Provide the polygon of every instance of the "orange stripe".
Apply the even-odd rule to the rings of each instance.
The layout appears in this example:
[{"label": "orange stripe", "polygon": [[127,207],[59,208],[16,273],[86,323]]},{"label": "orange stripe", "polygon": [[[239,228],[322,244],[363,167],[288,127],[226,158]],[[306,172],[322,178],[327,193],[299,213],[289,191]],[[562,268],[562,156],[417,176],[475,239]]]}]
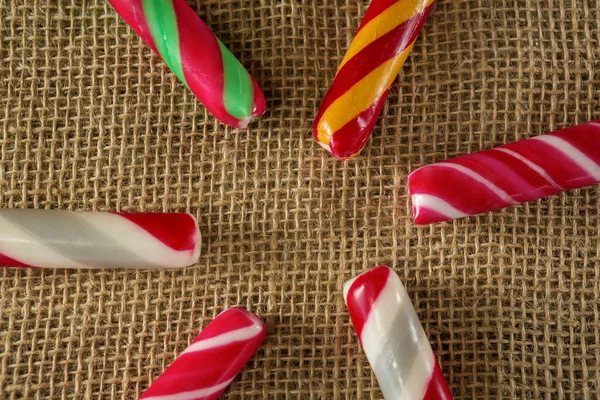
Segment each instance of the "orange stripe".
[{"label": "orange stripe", "polygon": [[347,61],[353,57],[375,40],[389,32],[399,25],[414,16],[424,11],[435,0],[402,0],[388,8],[370,21],[363,27],[357,33],[338,69],[338,72]]},{"label": "orange stripe", "polygon": [[371,1],[358,29],[357,32],[361,30],[365,26],[373,19],[382,13],[387,9],[392,6],[396,3],[404,0],[378,0],[374,1]]},{"label": "orange stripe", "polygon": [[321,143],[328,145],[332,134],[341,128],[358,115],[369,108],[377,98],[383,94],[393,82],[410,53],[414,44],[414,41],[401,53],[397,56],[383,63],[363,78],[337,99],[327,108],[321,117],[318,126],[318,138]]}]

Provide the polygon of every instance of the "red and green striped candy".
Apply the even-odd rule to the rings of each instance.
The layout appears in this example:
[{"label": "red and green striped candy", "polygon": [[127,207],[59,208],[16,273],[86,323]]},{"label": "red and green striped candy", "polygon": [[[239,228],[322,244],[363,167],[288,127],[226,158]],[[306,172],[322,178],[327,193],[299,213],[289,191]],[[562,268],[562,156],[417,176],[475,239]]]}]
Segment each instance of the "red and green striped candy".
[{"label": "red and green striped candy", "polygon": [[184,0],[107,0],[125,21],[165,62],[179,79],[186,85],[214,116],[223,122],[237,128],[245,128],[255,118],[260,116],[265,112],[266,106],[264,95],[254,79],[235,57],[221,42]]}]

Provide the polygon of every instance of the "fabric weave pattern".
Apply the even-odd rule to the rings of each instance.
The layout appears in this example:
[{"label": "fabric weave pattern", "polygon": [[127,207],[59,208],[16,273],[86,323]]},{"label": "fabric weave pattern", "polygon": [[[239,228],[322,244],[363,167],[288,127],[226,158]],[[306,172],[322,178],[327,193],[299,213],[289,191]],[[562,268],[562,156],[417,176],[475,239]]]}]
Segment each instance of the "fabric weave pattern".
[{"label": "fabric weave pattern", "polygon": [[318,107],[367,8],[368,1],[188,0],[189,4],[258,81],[267,99],[268,112],[247,131],[237,131],[219,123],[103,0],[0,0],[0,207],[83,210],[192,212],[198,219],[204,242],[198,265],[175,271],[134,271],[0,270],[0,398],[11,400],[26,398],[92,399],[97,397],[135,399],[182,352],[199,331],[223,309],[239,305],[263,318],[269,333],[261,349],[225,392],[224,399],[378,399],[382,397],[349,320],[342,296],[343,282],[376,265],[389,264],[401,277],[456,399],[498,398],[595,399],[600,378],[600,218],[600,188],[596,186],[479,216],[423,227],[413,225],[406,176],[420,166],[599,118],[600,1],[465,0],[437,1],[390,95],[366,147],[357,158],[340,164],[312,140],[311,126]]}]

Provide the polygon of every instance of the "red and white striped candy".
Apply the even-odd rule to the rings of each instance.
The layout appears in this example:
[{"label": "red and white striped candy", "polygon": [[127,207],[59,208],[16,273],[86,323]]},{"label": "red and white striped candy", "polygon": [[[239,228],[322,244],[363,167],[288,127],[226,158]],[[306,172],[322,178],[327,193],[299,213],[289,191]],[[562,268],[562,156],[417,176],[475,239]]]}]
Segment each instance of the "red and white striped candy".
[{"label": "red and white striped candy", "polygon": [[422,167],[410,174],[408,180],[413,206],[414,221],[418,224],[428,224],[486,212],[538,199],[565,191],[579,188],[600,182],[600,120],[538,136]]},{"label": "red and white striped candy", "polygon": [[121,213],[99,212],[76,212],[32,209],[1,209],[0,214],[0,266],[20,267],[67,268],[144,268],[151,269],[183,267],[195,263],[198,259],[200,251],[200,235],[195,218],[191,214],[179,213]]},{"label": "red and white striped candy", "polygon": [[218,398],[260,346],[266,336],[266,328],[263,322],[255,315],[241,308],[231,308],[218,315],[194,340],[190,345],[150,387],[140,398],[146,400],[212,400]]},{"label": "red and white striped candy", "polygon": [[451,393],[406,291],[397,275],[389,267],[380,266],[370,270],[347,282],[344,286],[344,296],[351,318],[369,362],[376,376],[380,387],[386,399],[426,400],[452,399]]}]

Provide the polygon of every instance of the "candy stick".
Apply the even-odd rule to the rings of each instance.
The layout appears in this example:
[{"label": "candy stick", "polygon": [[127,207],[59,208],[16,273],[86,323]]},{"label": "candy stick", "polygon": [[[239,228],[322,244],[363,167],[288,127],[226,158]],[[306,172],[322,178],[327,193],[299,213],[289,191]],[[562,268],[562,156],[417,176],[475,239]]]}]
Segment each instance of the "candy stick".
[{"label": "candy stick", "polygon": [[200,234],[194,217],[190,214],[166,213],[121,213],[99,212],[77,212],[45,210],[1,209],[0,214],[0,265],[14,267],[71,268],[143,268],[154,269],[183,267],[194,263],[198,260],[200,249]]},{"label": "candy stick", "polygon": [[232,308],[221,313],[198,335],[190,345],[150,387],[140,398],[146,400],[210,400],[217,399],[253,355],[264,340],[266,333],[266,328],[263,322],[256,316],[241,308]]},{"label": "candy stick", "polygon": [[452,399],[451,393],[406,291],[397,275],[389,267],[381,266],[372,269],[347,282],[344,286],[344,297],[350,316],[368,360],[374,372],[385,399],[403,399],[410,400],[431,399]]},{"label": "candy stick", "polygon": [[408,182],[413,204],[414,221],[418,224],[427,224],[486,212],[538,199],[564,191],[579,188],[600,182],[600,120],[515,142],[492,149],[458,157],[453,159],[421,167],[409,175]]},{"label": "candy stick", "polygon": [[373,0],[339,68],[332,84],[318,112],[313,129],[314,137],[326,150],[339,159],[347,159],[359,153],[366,144],[386,99],[391,85],[405,62],[432,6],[433,0]]},{"label": "candy stick", "polygon": [[218,39],[184,0],[107,0],[125,21],[165,62],[178,78],[186,85],[214,116],[223,122],[237,128],[245,128],[254,118],[262,115],[266,109],[265,98],[254,78],[249,74],[235,57]]}]

